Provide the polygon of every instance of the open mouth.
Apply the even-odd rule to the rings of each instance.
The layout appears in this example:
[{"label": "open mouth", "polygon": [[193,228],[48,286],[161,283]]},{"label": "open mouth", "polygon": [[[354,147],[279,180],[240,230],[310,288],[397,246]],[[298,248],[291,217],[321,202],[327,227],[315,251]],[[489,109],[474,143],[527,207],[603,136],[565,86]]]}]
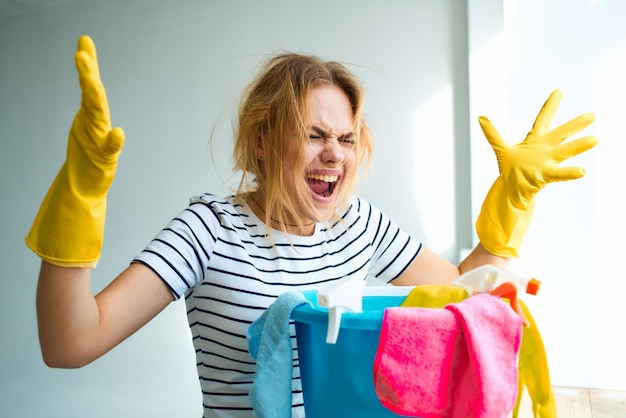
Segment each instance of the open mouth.
[{"label": "open mouth", "polygon": [[307,182],[311,190],[317,195],[323,197],[328,197],[332,195],[338,183],[339,176],[333,175],[327,175],[311,174],[307,176]]}]

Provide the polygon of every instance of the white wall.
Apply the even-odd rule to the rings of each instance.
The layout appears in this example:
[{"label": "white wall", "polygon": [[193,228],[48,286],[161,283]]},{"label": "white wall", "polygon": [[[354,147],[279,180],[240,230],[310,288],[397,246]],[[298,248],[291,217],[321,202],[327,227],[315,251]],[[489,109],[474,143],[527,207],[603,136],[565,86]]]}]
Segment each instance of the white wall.
[{"label": "white wall", "polygon": [[[548,353],[553,384],[626,390],[626,361],[623,354],[622,322],[626,316],[622,240],[626,233],[625,211],[622,190],[626,175],[623,170],[623,157],[626,153],[623,131],[626,63],[626,3],[620,0],[505,0],[500,7],[484,7],[497,2],[488,0],[470,0],[469,5],[471,44],[470,51],[471,121],[481,114],[489,116],[505,138],[512,142],[523,139],[541,106],[552,90],[559,87],[564,91],[563,100],[552,126],[556,126],[583,112],[596,112],[596,122],[583,133],[598,135],[602,142],[593,150],[568,162],[587,168],[587,174],[582,180],[549,186],[540,193],[534,218],[519,259],[511,267],[519,272],[542,279],[543,286],[539,296],[526,298],[540,327]],[[475,215],[497,169],[493,155],[477,124],[472,123],[472,172],[473,208]]]},{"label": "white wall", "polygon": [[[471,243],[469,196],[467,57],[465,2],[460,0],[386,1],[383,6],[372,2],[320,0],[314,2],[296,1],[158,0],[102,1],[77,0],[66,6],[0,18],[0,202],[2,209],[0,243],[3,271],[0,286],[0,416],[13,418],[50,417],[200,417],[201,405],[191,344],[182,303],[175,303],[141,331],[100,360],[80,370],[57,370],[45,368],[38,349],[34,299],[39,260],[22,243],[46,190],[64,158],[67,131],[80,100],[73,58],[77,37],[85,32],[93,37],[98,48],[102,76],[108,91],[114,124],[123,126],[128,137],[110,195],[103,259],[93,274],[93,288],[98,291],[116,275],[171,217],[184,208],[190,195],[202,192],[228,193],[232,180],[230,168],[230,114],[239,91],[255,71],[255,65],[268,54],[283,48],[349,62],[366,86],[369,98],[365,108],[377,142],[374,163],[362,186],[362,194],[395,218],[401,225],[448,258],[455,259],[459,249]],[[215,126],[217,134],[211,146],[208,137]]]}]

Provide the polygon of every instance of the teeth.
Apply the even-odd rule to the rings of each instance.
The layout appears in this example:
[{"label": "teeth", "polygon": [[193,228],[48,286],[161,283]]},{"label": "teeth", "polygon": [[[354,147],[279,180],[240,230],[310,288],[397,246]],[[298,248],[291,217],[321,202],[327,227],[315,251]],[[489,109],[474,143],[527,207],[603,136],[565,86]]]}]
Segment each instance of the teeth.
[{"label": "teeth", "polygon": [[337,181],[338,180],[338,176],[323,175],[314,174],[310,174],[312,175],[308,175],[308,178],[312,179],[329,183],[333,183]]}]

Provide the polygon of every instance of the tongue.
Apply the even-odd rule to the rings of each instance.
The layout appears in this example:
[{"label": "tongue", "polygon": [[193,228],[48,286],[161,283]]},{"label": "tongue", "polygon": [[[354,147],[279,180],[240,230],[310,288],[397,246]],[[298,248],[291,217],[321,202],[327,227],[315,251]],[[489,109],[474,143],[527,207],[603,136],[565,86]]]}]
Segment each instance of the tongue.
[{"label": "tongue", "polygon": [[314,193],[322,195],[322,194],[326,193],[329,189],[329,183],[323,181],[317,180],[308,180],[308,183],[310,188]]}]

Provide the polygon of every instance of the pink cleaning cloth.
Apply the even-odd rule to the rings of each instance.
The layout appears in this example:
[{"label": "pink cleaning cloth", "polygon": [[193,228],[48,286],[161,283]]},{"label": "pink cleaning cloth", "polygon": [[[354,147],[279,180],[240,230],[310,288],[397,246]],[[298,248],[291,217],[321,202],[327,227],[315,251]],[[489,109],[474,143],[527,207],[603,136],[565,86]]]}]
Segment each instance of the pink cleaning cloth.
[{"label": "pink cleaning cloth", "polygon": [[506,304],[497,297],[486,294],[478,294],[458,303],[449,305],[442,309],[394,307],[385,309],[378,347],[374,362],[374,384],[377,395],[384,406],[399,415],[427,418],[494,418],[507,417],[513,408],[517,395],[518,352],[521,340],[521,318]]}]

